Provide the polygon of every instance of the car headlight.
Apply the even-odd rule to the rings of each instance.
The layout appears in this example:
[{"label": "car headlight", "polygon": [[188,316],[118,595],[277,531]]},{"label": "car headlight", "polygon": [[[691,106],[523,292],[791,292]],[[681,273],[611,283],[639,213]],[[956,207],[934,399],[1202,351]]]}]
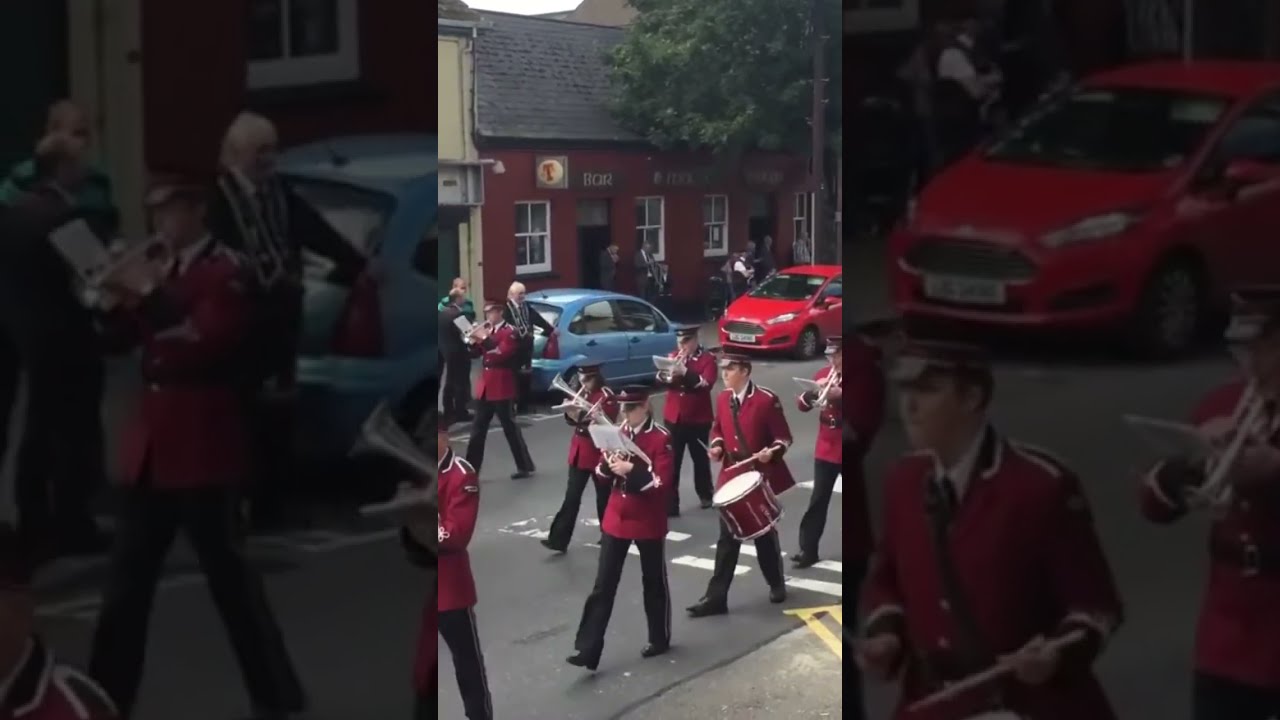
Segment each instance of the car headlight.
[{"label": "car headlight", "polygon": [[1093,216],[1078,221],[1070,225],[1043,235],[1040,240],[1041,244],[1051,249],[1074,243],[1105,239],[1123,233],[1138,223],[1141,218],[1136,212],[1117,211]]},{"label": "car headlight", "polygon": [[785,313],[770,319],[765,323],[768,325],[774,325],[791,321],[798,317],[799,313],[792,312],[790,313]]}]

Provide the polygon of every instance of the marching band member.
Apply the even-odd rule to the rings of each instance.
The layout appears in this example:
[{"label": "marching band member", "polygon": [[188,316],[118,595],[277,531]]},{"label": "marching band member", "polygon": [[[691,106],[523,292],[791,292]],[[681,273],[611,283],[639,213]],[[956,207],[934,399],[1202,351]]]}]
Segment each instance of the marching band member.
[{"label": "marching band member", "polygon": [[533,462],[521,432],[515,421],[514,406],[517,390],[516,375],[520,354],[520,343],[513,328],[503,320],[504,302],[490,301],[485,304],[486,319],[489,329],[487,335],[473,343],[471,351],[473,356],[482,358],[482,376],[476,388],[477,409],[467,447],[466,458],[479,474],[482,467],[489,427],[496,413],[517,468],[511,479],[522,479],[531,476],[535,470]]},{"label": "marching band member", "polygon": [[[865,626],[856,659],[864,670],[885,679],[901,674],[901,703],[895,716],[901,720],[957,720],[997,709],[1041,720],[1114,720],[1115,716],[1090,667],[1121,619],[1121,603],[1078,478],[1058,458],[1003,437],[987,420],[987,410],[994,388],[992,373],[982,349],[962,345],[907,340],[890,375],[901,391],[901,412],[911,444],[917,449],[893,464],[886,477],[882,539],[863,591]],[[993,681],[913,712],[908,706],[967,676],[985,670],[999,660],[1011,664],[1012,678]]]},{"label": "marching band member", "polygon": [[[449,647],[466,716],[470,720],[490,720],[493,716],[492,702],[482,653],[480,648],[474,607],[478,599],[467,548],[476,528],[480,497],[478,474],[467,461],[457,457],[449,446],[448,423],[443,417],[438,424],[438,497],[439,509],[438,532],[439,554],[438,618],[439,633]],[[418,552],[426,552],[423,542],[416,541],[409,532],[402,536],[411,550],[416,544]],[[419,668],[427,665],[422,656],[430,652],[434,666],[434,651],[420,646]]]},{"label": "marching band member", "polygon": [[[1208,543],[1210,570],[1197,633],[1193,696],[1194,720],[1264,720],[1280,714],[1280,583],[1280,475],[1280,452],[1275,448],[1280,421],[1273,408],[1280,395],[1280,287],[1247,288],[1236,293],[1228,339],[1238,348],[1246,374],[1209,392],[1192,414],[1192,420],[1221,447],[1234,433],[1247,433],[1240,453],[1232,459],[1226,477],[1231,493],[1213,505],[1215,512]],[[1193,506],[1207,504],[1196,491],[1208,479],[1205,463],[1177,457],[1164,460],[1146,474],[1141,493],[1141,507],[1146,518],[1162,525],[1183,518]],[[1262,403],[1258,425],[1240,428],[1251,403]]]},{"label": "marching band member", "polygon": [[[561,554],[567,550],[577,523],[583,494],[588,483],[594,484],[597,518],[603,522],[611,488],[606,479],[595,476],[594,471],[602,458],[592,439],[589,430],[594,421],[582,410],[569,409],[564,413],[565,420],[574,430],[569,449],[568,466],[568,484],[564,500],[552,523],[548,537],[540,542],[545,547]],[[585,401],[593,405],[599,403],[604,417],[612,422],[618,413],[612,390],[606,386],[600,363],[578,367]]]},{"label": "marching band member", "polygon": [[669,357],[680,361],[672,373],[658,372],[657,381],[669,387],[664,409],[664,421],[671,436],[675,463],[670,496],[669,516],[678,517],[680,513],[679,488],[683,459],[687,449],[693,463],[694,473],[694,487],[703,509],[711,507],[713,491],[707,445],[713,420],[711,392],[716,383],[716,360],[699,345],[697,325],[677,329],[678,347]]},{"label": "marching band member", "polygon": [[647,387],[629,387],[616,396],[624,421],[622,432],[644,455],[603,457],[597,472],[613,484],[613,492],[605,512],[597,577],[593,588],[586,601],[575,641],[575,654],[566,659],[570,665],[596,670],[602,655],[606,630],[611,616],[628,551],[634,541],[640,556],[644,605],[648,624],[648,644],[640,651],[644,659],[660,655],[669,650],[671,635],[671,604],[665,557],[665,540],[668,528],[667,495],[670,491],[673,462],[669,433],[654,422],[650,412]]},{"label": "marching band member", "polygon": [[[709,454],[713,461],[724,463],[717,480],[717,489],[734,477],[753,470],[759,471],[776,495],[794,487],[795,482],[782,457],[792,444],[792,435],[778,396],[767,388],[755,384],[751,377],[752,365],[749,357],[726,355],[719,362],[726,389],[718,396]],[[692,618],[698,618],[727,613],[727,597],[740,554],[741,542],[735,538],[728,524],[721,518],[714,571],[704,597],[687,609]],[[770,589],[769,598],[772,603],[780,603],[786,600],[785,580],[778,534],[776,528],[754,540],[759,566]],[[754,461],[735,470],[729,468],[753,457]]]},{"label": "marching band member", "polygon": [[52,653],[35,635],[35,603],[30,586],[37,559],[28,542],[10,527],[0,524],[0,720],[116,720],[119,716],[113,703],[106,693],[85,675],[70,667],[57,662]]}]

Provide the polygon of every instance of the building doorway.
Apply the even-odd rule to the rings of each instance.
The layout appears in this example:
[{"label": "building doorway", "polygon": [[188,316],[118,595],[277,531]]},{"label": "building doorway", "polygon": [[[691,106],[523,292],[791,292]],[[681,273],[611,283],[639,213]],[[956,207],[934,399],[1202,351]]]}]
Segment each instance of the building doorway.
[{"label": "building doorway", "polygon": [[6,171],[13,163],[29,157],[43,130],[49,105],[68,94],[69,73],[68,64],[68,15],[66,2],[40,2],[36,3],[3,3],[0,7],[0,47],[5,48],[2,78],[5,89],[5,112],[0,113],[0,166]]},{"label": "building doorway", "polygon": [[460,226],[467,222],[469,215],[469,209],[465,207],[449,206],[440,206],[439,211],[438,227],[439,235],[437,250],[439,278],[443,287],[455,278],[464,276],[460,265]]},{"label": "building doorway", "polygon": [[774,194],[755,193],[750,196],[749,207],[748,232],[748,240],[756,245],[757,251],[762,247],[764,238],[768,236],[773,238],[776,244],[778,233],[777,203]]},{"label": "building doorway", "polygon": [[584,199],[577,202],[577,224],[581,286],[590,289],[603,289],[604,284],[602,276],[602,257],[611,241],[610,201],[606,199]]}]

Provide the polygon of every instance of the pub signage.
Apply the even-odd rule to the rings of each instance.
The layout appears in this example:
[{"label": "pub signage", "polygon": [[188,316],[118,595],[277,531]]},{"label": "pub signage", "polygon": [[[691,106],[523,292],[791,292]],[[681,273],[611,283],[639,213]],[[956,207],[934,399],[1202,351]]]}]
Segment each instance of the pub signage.
[{"label": "pub signage", "polygon": [[752,186],[775,187],[781,185],[783,181],[783,174],[780,170],[757,169],[744,171],[744,179],[747,184]]},{"label": "pub signage", "polygon": [[536,156],[535,161],[535,177],[536,187],[543,189],[563,189],[568,187],[568,158],[564,156]]},{"label": "pub signage", "polygon": [[620,174],[612,172],[583,171],[573,174],[572,179],[572,186],[579,189],[594,190],[614,190],[621,184]]},{"label": "pub signage", "polygon": [[697,168],[682,170],[658,170],[653,173],[653,185],[660,187],[686,188],[697,187],[703,187],[713,184],[715,177],[715,172],[709,168]]}]

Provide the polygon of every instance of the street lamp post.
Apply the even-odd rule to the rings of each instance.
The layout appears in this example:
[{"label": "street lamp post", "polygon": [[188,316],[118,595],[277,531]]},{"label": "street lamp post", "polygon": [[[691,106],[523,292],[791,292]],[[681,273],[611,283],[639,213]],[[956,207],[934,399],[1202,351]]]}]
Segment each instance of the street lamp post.
[{"label": "street lamp post", "polygon": [[811,0],[811,27],[813,50],[813,92],[811,156],[811,172],[815,184],[811,225],[812,261],[819,262],[819,247],[823,247],[823,260],[827,257],[826,249],[828,244],[825,240],[820,246],[817,238],[826,235],[827,225],[825,221],[826,204],[825,191],[825,100],[825,41],[822,24],[823,11],[821,5],[824,0]]}]

